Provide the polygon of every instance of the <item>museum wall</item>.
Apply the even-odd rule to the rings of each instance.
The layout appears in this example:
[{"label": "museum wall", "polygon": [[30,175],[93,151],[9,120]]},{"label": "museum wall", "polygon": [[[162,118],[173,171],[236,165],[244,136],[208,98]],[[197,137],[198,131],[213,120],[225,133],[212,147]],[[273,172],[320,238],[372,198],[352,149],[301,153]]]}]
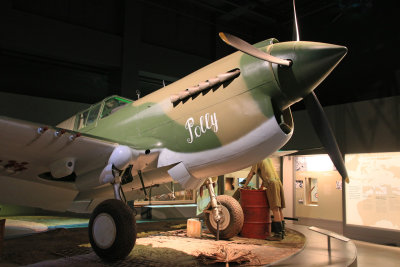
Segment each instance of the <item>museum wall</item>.
[{"label": "museum wall", "polygon": [[[390,152],[400,151],[400,140],[399,136],[400,128],[400,96],[352,103],[341,105],[324,107],[343,154]],[[334,178],[318,179],[318,182],[319,191],[323,188],[330,188],[327,192],[319,192],[321,205],[326,197],[330,199],[326,210],[317,207],[301,205],[297,201],[294,205],[294,214],[305,224],[312,224],[338,232],[343,232],[347,236],[355,239],[384,244],[397,244],[400,237],[399,231],[388,229],[347,224],[342,223],[342,190],[335,190]],[[285,147],[285,149],[299,149],[298,154],[318,154],[325,153],[313,129],[306,111],[294,111],[295,131],[293,137]],[[389,206],[384,209],[375,208],[372,204],[368,212],[374,212],[373,217],[387,218],[390,214],[383,211],[390,211]],[[384,181],[383,177],[374,174],[374,181]],[[297,178],[293,178],[291,185],[295,186]],[[296,192],[296,198],[299,198],[299,192]],[[385,169],[380,174],[385,175]]]},{"label": "museum wall", "polygon": [[[391,97],[375,100],[365,101],[333,106],[329,106],[324,108],[343,154],[358,153],[385,152],[400,151],[400,138],[398,133],[400,132],[400,97]],[[325,180],[319,179],[321,189],[326,187],[326,192],[320,192],[321,198],[328,197],[325,208],[309,207],[295,203],[295,215],[310,218],[321,218],[338,221],[343,219],[341,214],[342,208],[341,204],[342,198],[341,191],[335,189],[335,178]],[[325,153],[320,142],[314,131],[307,113],[307,111],[293,111],[295,127],[294,134],[292,138],[284,148],[286,150],[299,150],[298,154],[304,154]],[[287,160],[284,163],[284,181],[289,180],[293,186],[297,178],[288,176],[292,165]],[[327,185],[333,183],[331,187],[327,188]],[[328,213],[324,208],[331,209]],[[299,197],[297,193],[295,197]]]},{"label": "museum wall", "polygon": [[283,211],[284,217],[288,217],[293,218],[295,217],[294,212],[294,160],[294,156],[285,156],[287,157],[283,157],[282,170],[283,184],[285,197],[285,201],[286,207]]},{"label": "museum wall", "polygon": [[[399,135],[400,129],[400,96],[358,102],[340,105],[324,107],[326,113],[343,154],[354,153],[389,152],[400,151],[400,139]],[[288,150],[294,149],[300,150],[299,155],[303,149],[305,154],[313,153],[310,149],[322,148],[322,146],[314,131],[306,110],[293,112],[295,126],[294,135],[284,148]]]},{"label": "museum wall", "polygon": [[52,99],[22,95],[0,92],[0,98],[1,102],[0,109],[0,116],[5,116],[18,119],[54,126],[80,111],[89,107],[89,104]]},{"label": "museum wall", "polygon": [[303,181],[304,186],[306,183],[306,178],[316,178],[318,181],[318,202],[314,204],[306,203],[306,190],[305,186],[301,187],[296,187],[295,192],[295,197],[294,201],[295,205],[294,209],[295,211],[295,217],[310,218],[337,221],[342,221],[342,190],[335,189],[336,182],[341,180],[340,175],[335,171],[331,171],[329,172],[297,172],[295,177],[296,181]]},{"label": "museum wall", "polygon": [[[295,218],[299,224],[308,225],[313,225],[339,233],[343,233],[342,210],[342,200],[341,177],[336,171],[332,171],[333,167],[332,163],[326,164],[330,159],[326,154],[324,155],[311,155],[306,157],[316,158],[315,162],[319,170],[312,170],[316,167],[309,166],[309,171],[304,171],[306,165],[303,165],[303,170],[297,165],[300,158],[304,159],[304,156],[291,155],[283,157],[283,184],[286,202],[286,207],[283,211],[285,217]],[[308,203],[309,189],[305,186],[309,178],[317,179],[317,183],[318,203]]]}]

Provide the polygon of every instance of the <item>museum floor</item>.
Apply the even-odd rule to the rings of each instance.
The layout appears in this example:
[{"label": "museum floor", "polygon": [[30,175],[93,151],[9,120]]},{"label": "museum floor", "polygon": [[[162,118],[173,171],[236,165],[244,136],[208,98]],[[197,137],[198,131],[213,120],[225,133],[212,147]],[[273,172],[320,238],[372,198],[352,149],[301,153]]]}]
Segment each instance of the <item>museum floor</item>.
[{"label": "museum floor", "polygon": [[[306,235],[307,239],[304,248],[301,252],[289,257],[283,257],[283,259],[265,266],[368,266],[397,266],[400,261],[400,248],[378,245],[354,240],[348,243],[344,243],[332,238],[331,243],[332,250],[330,256],[327,249],[327,238],[317,233],[309,231],[306,226],[297,225],[293,225],[289,222],[289,227]],[[6,239],[5,243],[14,240],[18,240],[17,236],[24,236],[47,230],[45,226],[50,229],[57,229],[59,235],[71,239],[80,239],[82,235],[86,235],[87,219],[65,218],[65,220],[56,219],[50,218],[41,218],[41,221],[28,222],[23,220],[8,220],[6,231]],[[20,253],[16,252],[8,252],[8,260],[0,259],[0,266],[15,266],[26,265],[21,262],[17,263],[12,260],[12,257],[29,257],[29,252],[27,251],[18,256]],[[160,222],[161,228],[166,229],[173,227],[181,228],[185,226],[185,220],[180,221],[168,221]],[[71,252],[65,251],[64,255],[54,255],[53,259],[60,259],[52,262],[48,266],[55,265],[63,265],[63,261]],[[72,252],[72,256],[80,253],[88,255],[86,250],[91,249],[86,247],[81,247],[79,251]],[[76,265],[81,258],[75,256],[70,258]],[[141,229],[146,231],[147,223],[141,224]],[[103,266],[92,260],[91,266]],[[40,262],[37,266],[42,266],[45,262]],[[357,258],[356,262],[353,260],[357,252]],[[87,265],[87,258],[82,261]],[[67,233],[64,228],[69,228]],[[152,266],[151,262],[146,266]],[[3,248],[3,253],[5,252],[5,248]],[[152,231],[149,227],[147,230]]]}]

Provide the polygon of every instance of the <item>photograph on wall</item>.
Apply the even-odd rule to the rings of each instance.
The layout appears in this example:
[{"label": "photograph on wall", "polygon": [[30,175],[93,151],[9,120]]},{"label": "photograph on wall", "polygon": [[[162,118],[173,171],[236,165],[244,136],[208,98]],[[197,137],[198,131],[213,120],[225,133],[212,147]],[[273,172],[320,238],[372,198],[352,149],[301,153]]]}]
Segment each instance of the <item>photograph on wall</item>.
[{"label": "photograph on wall", "polygon": [[341,177],[334,166],[328,154],[314,154],[312,155],[299,155],[294,157],[294,161],[296,168],[294,173],[295,177],[295,191],[294,208],[296,217],[331,220],[334,221],[341,222],[343,217],[342,208],[342,191],[336,189],[336,181],[341,180]]},{"label": "photograph on wall", "polygon": [[296,183],[296,188],[303,188],[303,180],[297,180],[295,181]]},{"label": "photograph on wall", "polygon": [[350,180],[350,184],[345,184],[346,188],[345,192],[346,198],[346,223],[355,225],[400,230],[400,152],[392,152],[390,153],[380,153],[354,154],[346,155],[345,160]]},{"label": "photograph on wall", "polygon": [[342,190],[342,181],[336,181],[336,189],[341,190]]},{"label": "photograph on wall", "polygon": [[309,188],[310,204],[317,204],[318,202],[318,179],[316,178],[310,178],[306,179],[309,181]]}]

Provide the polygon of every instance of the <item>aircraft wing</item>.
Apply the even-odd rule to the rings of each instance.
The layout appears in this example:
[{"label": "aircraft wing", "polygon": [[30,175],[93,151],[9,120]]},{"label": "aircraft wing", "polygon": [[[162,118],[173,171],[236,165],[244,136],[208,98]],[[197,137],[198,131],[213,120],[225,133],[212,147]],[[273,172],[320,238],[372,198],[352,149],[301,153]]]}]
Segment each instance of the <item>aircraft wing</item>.
[{"label": "aircraft wing", "polygon": [[[67,210],[79,192],[79,183],[75,182],[76,177],[84,177],[91,173],[98,173],[105,167],[113,150],[118,144],[105,141],[85,136],[80,136],[75,133],[56,128],[46,127],[42,125],[4,117],[0,117],[0,204],[11,204],[46,208],[52,210]],[[54,163],[67,158],[74,162],[73,173],[65,178],[54,178],[49,168]]]}]

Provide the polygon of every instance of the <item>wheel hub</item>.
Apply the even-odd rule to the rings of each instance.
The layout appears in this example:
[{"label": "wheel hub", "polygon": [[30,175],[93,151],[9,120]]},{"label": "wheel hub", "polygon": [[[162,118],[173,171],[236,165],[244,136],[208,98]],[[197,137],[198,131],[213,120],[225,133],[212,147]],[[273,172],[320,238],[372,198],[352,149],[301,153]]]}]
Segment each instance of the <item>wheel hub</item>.
[{"label": "wheel hub", "polygon": [[112,246],[115,240],[116,236],[116,226],[114,220],[109,214],[105,213],[99,213],[94,220],[92,229],[92,233],[94,240],[98,247],[103,248],[101,249],[106,249]]},{"label": "wheel hub", "polygon": [[[219,213],[220,215],[219,229],[222,230],[226,229],[229,225],[230,221],[230,215],[228,210],[225,206],[221,205],[220,206],[221,208]],[[217,221],[215,220],[214,211],[210,217],[210,223],[214,229],[217,229]]]}]

